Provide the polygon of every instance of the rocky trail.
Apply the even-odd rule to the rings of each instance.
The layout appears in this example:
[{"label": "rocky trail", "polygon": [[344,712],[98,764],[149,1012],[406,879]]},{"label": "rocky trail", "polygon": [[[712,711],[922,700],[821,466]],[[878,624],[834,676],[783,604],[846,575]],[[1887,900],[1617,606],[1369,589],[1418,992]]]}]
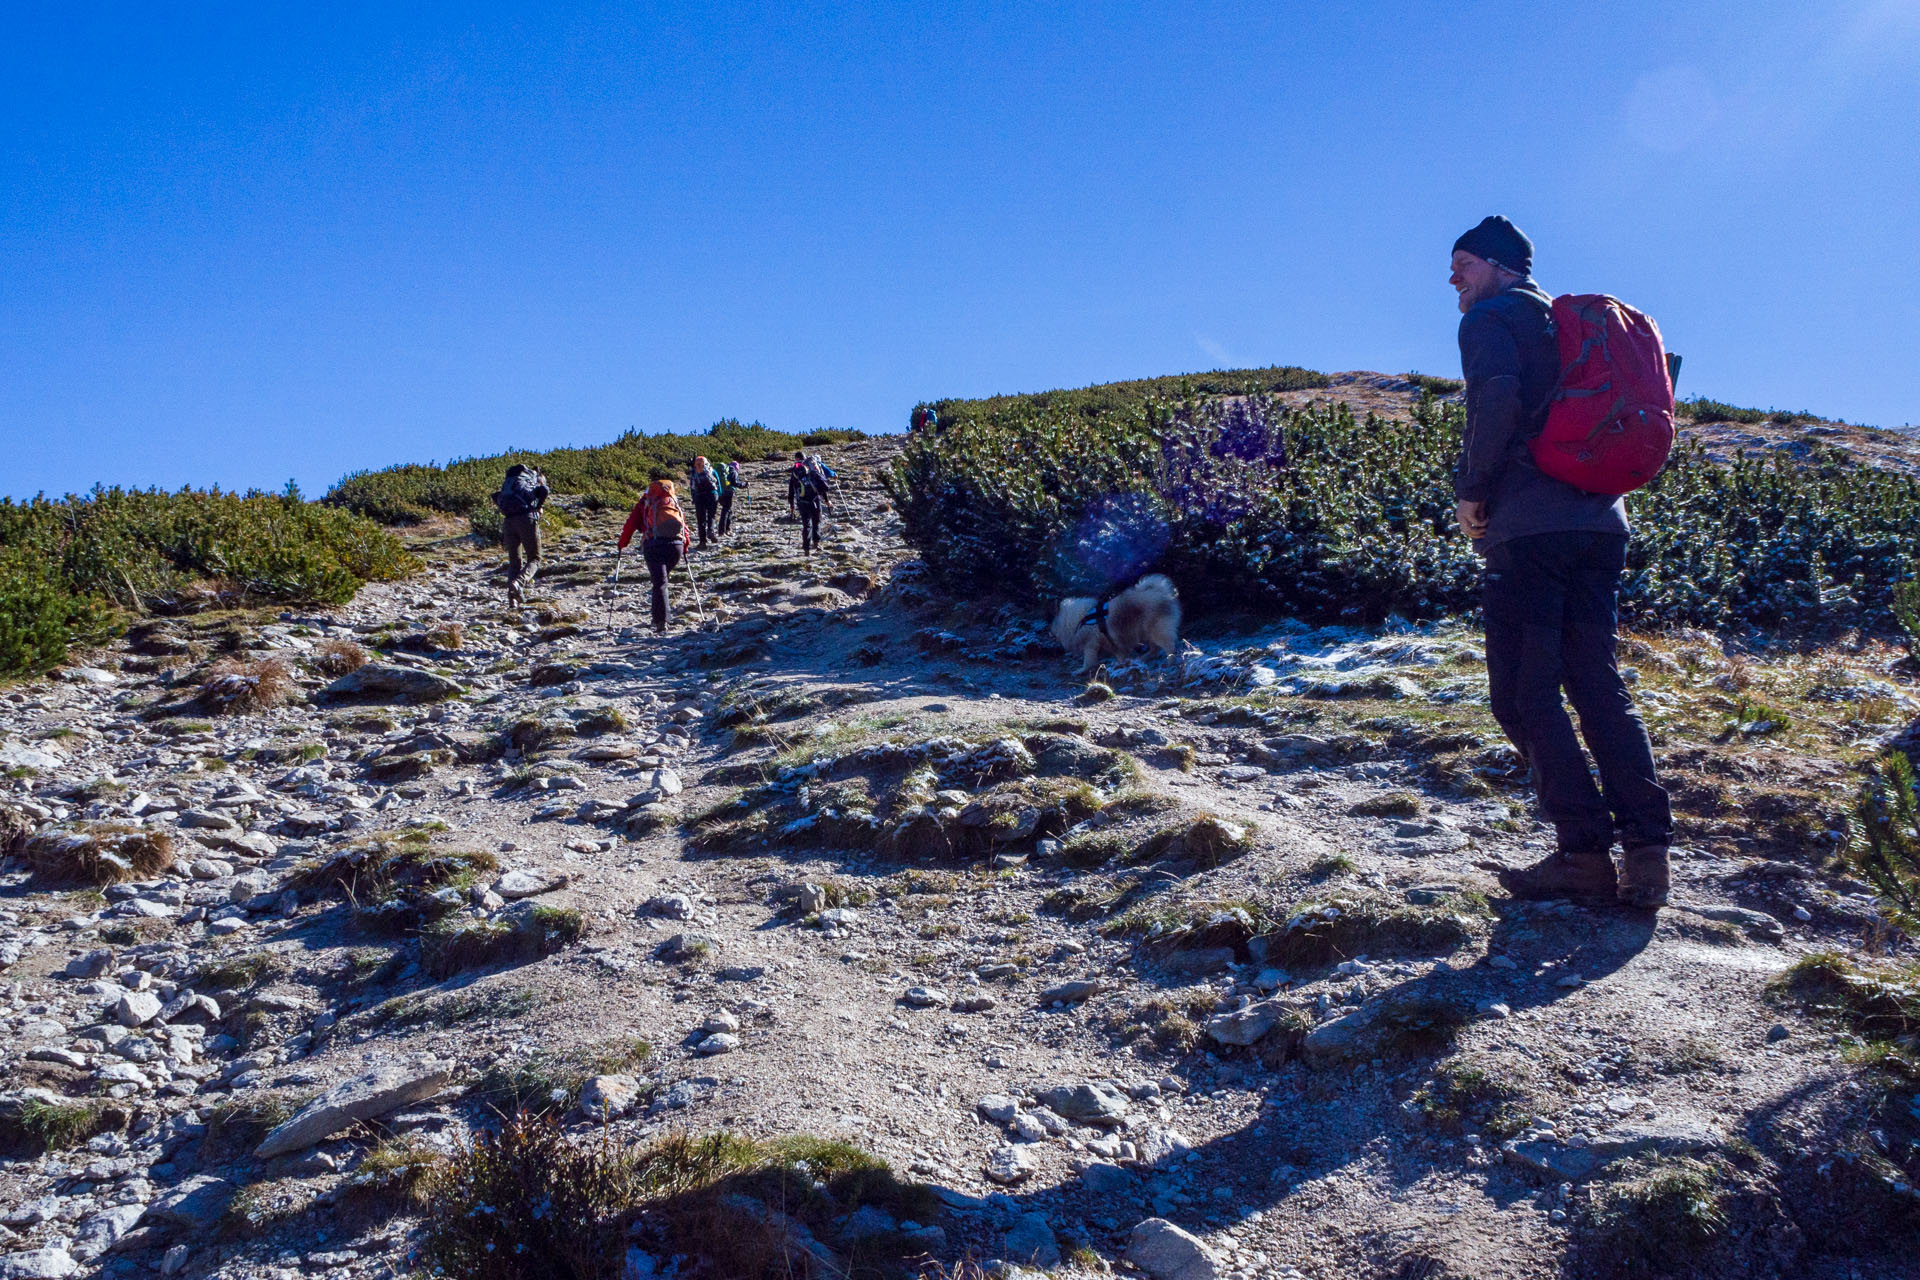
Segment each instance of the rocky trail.
[{"label": "rocky trail", "polygon": [[[1506,900],[1488,869],[1545,852],[1515,760],[1487,719],[1477,637],[1465,627],[1313,628],[1297,622],[1203,622],[1182,672],[1142,658],[1085,687],[1029,613],[941,600],[910,558],[876,477],[898,444],[881,439],[827,449],[844,488],[819,555],[802,557],[778,463],[750,464],[738,531],[675,575],[672,632],[651,636],[638,558],[607,586],[620,513],[575,510],[525,608],[506,610],[499,555],[453,535],[419,542],[430,571],[327,612],[162,619],[52,678],[0,693],[0,834],[12,854],[0,879],[0,1276],[398,1276],[417,1266],[419,1170],[516,1106],[549,1111],[589,1143],[728,1131],[845,1140],[935,1190],[924,1219],[860,1208],[824,1234],[788,1227],[798,1273],[831,1275],[849,1240],[881,1232],[937,1274],[965,1275],[963,1259],[1067,1276],[1128,1269],[1158,1277],[1527,1277],[1604,1273],[1652,1253],[1648,1274],[1911,1276],[1911,1187],[1891,1176],[1920,1133],[1844,1028],[1784,995],[1783,975],[1809,954],[1885,950],[1870,891],[1830,861],[1855,755],[1920,707],[1888,651],[1743,657],[1694,632],[1625,645],[1684,819],[1674,906],[1655,915]],[[1726,683],[1834,692],[1817,739],[1722,723]],[[700,1274],[636,1231],[627,1275]],[[1727,1224],[1708,1238],[1662,1217],[1705,1198]]]}]

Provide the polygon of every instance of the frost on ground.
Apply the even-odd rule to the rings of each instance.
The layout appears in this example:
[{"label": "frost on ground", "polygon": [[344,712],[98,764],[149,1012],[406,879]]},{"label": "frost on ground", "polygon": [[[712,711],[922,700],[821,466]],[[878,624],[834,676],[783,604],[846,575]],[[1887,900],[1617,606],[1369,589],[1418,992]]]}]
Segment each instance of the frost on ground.
[{"label": "frost on ground", "polygon": [[[1917,1155],[1911,952],[1837,857],[1859,764],[1904,727],[1916,707],[1912,669],[1876,645],[1758,651],[1697,633],[1628,637],[1622,648],[1682,817],[1675,907],[1654,917],[1503,899],[1489,869],[1544,853],[1518,762],[1488,718],[1479,637],[1463,626],[1316,629],[1296,622],[1204,623],[1179,661],[1110,663],[1100,693],[1072,680],[1036,618],[941,599],[904,549],[874,478],[892,443],[833,449],[848,490],[810,562],[778,501],[779,465],[750,466],[740,531],[675,578],[676,631],[646,634],[644,581],[605,588],[615,516],[595,512],[554,550],[529,608],[506,611],[498,558],[455,539],[419,547],[432,571],[325,613],[169,619],[0,699],[0,840],[9,859],[0,883],[0,1275],[388,1276],[420,1265],[476,1274],[493,1241],[453,1229],[484,1217],[533,1250],[588,1249],[607,1275],[966,1274],[964,1260],[1072,1276],[1126,1267],[1161,1276],[1911,1275]],[[272,661],[286,685],[252,711],[215,697]],[[535,1169],[564,1171],[553,1210],[513,1219]]]}]

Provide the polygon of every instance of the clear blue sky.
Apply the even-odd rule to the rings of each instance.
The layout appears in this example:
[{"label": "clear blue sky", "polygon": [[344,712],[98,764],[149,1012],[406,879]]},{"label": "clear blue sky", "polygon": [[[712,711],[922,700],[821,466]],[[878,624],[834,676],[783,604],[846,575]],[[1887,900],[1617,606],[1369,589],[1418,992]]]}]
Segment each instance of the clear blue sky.
[{"label": "clear blue sky", "polygon": [[530,446],[604,441],[623,429],[697,430],[726,415],[785,428],[901,429],[916,399],[1037,389],[1238,364],[1458,372],[1446,260],[1453,237],[1488,211],[1506,212],[1537,240],[1536,273],[1549,291],[1611,291],[1651,311],[1687,361],[1681,391],[1892,426],[1920,419],[1920,1],[1325,4],[1241,4],[444,5],[8,5],[0,35],[0,493],[67,492],[105,483],[324,488],[348,470]]}]

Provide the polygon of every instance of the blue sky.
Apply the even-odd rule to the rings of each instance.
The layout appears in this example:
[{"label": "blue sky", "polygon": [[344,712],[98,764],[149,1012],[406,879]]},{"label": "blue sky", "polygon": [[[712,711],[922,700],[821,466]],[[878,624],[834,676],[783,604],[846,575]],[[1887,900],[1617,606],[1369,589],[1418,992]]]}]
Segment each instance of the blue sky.
[{"label": "blue sky", "polygon": [[916,399],[1038,389],[1233,364],[1458,372],[1446,261],[1452,238],[1488,211],[1506,212],[1536,239],[1536,273],[1549,291],[1612,292],[1652,312],[1686,362],[1681,391],[1886,425],[1920,421],[1920,0],[1546,6],[1516,3],[1303,4],[459,5],[7,6],[0,33],[0,493],[66,492],[104,483],[280,487],[291,476],[314,496],[349,469],[605,438],[624,430],[697,430],[726,415],[785,428],[901,429]]}]

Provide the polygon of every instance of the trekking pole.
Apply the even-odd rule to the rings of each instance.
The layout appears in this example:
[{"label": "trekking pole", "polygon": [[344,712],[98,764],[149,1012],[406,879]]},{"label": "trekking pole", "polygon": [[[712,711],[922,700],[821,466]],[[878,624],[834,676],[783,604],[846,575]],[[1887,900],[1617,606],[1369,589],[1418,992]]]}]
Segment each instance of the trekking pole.
[{"label": "trekking pole", "polygon": [[696,603],[704,626],[707,620],[707,616],[704,609],[704,603],[698,586],[697,579],[693,572],[690,559],[683,559],[681,563],[686,570],[696,598]]},{"label": "trekking pole", "polygon": [[607,590],[607,605],[604,626],[610,629],[616,602],[620,571],[624,549],[616,548],[616,560]]}]

